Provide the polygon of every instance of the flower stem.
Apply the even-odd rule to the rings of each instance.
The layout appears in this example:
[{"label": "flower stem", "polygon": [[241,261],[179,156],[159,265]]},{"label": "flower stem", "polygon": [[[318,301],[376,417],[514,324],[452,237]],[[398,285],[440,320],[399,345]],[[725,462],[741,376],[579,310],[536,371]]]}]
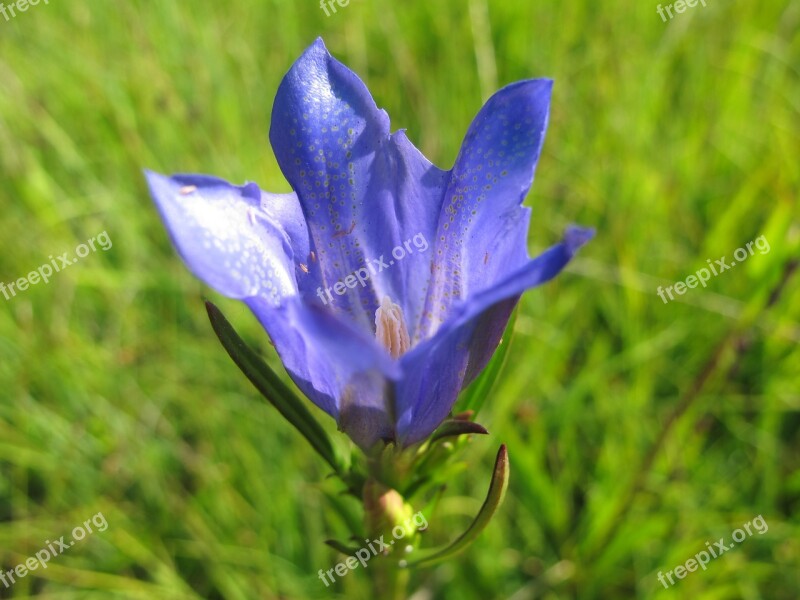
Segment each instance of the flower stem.
[{"label": "flower stem", "polygon": [[385,598],[389,600],[405,600],[407,597],[407,591],[410,573],[408,569],[398,567],[393,553],[390,557],[380,557],[375,566],[378,570],[372,580],[374,593],[373,597],[378,598]]}]

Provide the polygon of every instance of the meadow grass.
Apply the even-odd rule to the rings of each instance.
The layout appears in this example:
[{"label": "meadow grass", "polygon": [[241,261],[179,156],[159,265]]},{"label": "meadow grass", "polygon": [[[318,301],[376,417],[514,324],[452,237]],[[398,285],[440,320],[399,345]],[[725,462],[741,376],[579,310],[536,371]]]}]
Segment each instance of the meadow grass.
[{"label": "meadow grass", "polygon": [[[417,598],[606,599],[793,599],[800,596],[800,286],[796,269],[800,255],[800,70],[800,8],[791,1],[708,2],[664,24],[651,1],[353,0],[328,18],[313,0],[51,2],[0,21],[0,281],[10,282],[105,230],[114,244],[9,300],[0,297],[0,568],[6,571],[99,511],[108,527],[6,589],[0,583],[0,597],[218,599],[368,597],[368,581],[361,569],[326,589],[316,575],[342,559],[322,541],[348,535],[347,523],[329,503],[358,518],[306,443],[255,392],[221,349],[206,318],[203,297],[217,302],[244,336],[279,370],[277,355],[244,305],[217,296],[192,277],[175,254],[146,190],[142,170],[212,173],[234,182],[251,180],[272,191],[289,191],[267,141],[272,101],[281,77],[305,47],[321,34],[332,53],[360,74],[392,119],[439,167],[450,168],[471,119],[494,89],[518,79],[543,76],[555,79],[551,121],[529,203],[534,209],[529,241],[532,254],[555,242],[570,222],[593,226],[599,233],[563,276],[523,297],[505,371],[479,416],[491,434],[472,440],[464,456],[470,467],[454,478],[430,523],[429,544],[444,542],[462,531],[481,504],[497,445],[508,443],[513,473],[505,505],[479,540],[459,558],[412,576]],[[666,590],[656,578],[760,514],[770,527]],[[655,293],[764,234],[771,248],[665,305]],[[314,411],[343,448],[346,443],[322,413]]]}]

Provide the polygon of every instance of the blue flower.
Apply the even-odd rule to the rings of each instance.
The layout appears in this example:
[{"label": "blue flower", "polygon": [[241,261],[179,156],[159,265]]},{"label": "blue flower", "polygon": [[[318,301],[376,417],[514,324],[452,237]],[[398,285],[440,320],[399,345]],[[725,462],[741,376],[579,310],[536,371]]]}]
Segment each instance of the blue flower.
[{"label": "blue flower", "polygon": [[500,90],[485,104],[470,127],[452,171],[444,171],[431,164],[409,140],[403,130],[391,134],[388,115],[377,107],[362,80],[330,55],[320,38],[303,53],[284,78],[275,98],[269,137],[278,162],[294,193],[272,195],[251,182],[238,187],[211,176],[146,174],[150,190],[177,250],[194,274],[222,294],[245,302],[267,330],[287,371],[299,388],[365,450],[380,440],[395,440],[405,447],[425,439],[447,417],[460,391],[478,375],[494,353],[508,319],[522,292],[555,277],[593,233],[589,229],[569,228],[563,240],[532,260],[525,249],[531,209],[520,206],[530,187],[546,130],[552,81],[545,79],[519,81]]}]

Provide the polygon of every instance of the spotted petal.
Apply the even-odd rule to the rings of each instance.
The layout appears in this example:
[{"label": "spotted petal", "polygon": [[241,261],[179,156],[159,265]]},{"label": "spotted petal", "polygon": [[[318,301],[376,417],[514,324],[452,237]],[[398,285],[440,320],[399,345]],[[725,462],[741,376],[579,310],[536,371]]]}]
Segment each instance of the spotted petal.
[{"label": "spotted petal", "polygon": [[[399,366],[388,357],[371,336],[332,314],[301,300],[296,279],[308,275],[299,267],[298,256],[308,253],[307,237],[295,194],[277,195],[264,193],[254,184],[234,186],[220,179],[197,175],[164,176],[146,172],[151,192],[178,252],[196,275],[222,294],[245,301],[267,330],[288,372],[307,396],[321,408],[340,421],[343,407],[351,397],[364,395],[362,382],[376,376],[395,378],[400,374]],[[393,431],[383,404],[384,393],[371,395],[374,410],[361,410],[370,427],[360,427],[356,441],[366,446]],[[353,408],[348,408],[346,421],[352,420]]]},{"label": "spotted petal", "polygon": [[593,230],[572,227],[566,234],[564,240],[517,270],[507,274],[503,280],[459,303],[454,307],[448,320],[433,337],[421,343],[403,357],[402,366],[406,376],[396,384],[397,434],[402,444],[411,445],[426,438],[448,415],[460,392],[484,367],[493,354],[509,316],[522,292],[552,279],[565,267],[577,250],[593,236]]},{"label": "spotted petal", "polygon": [[[167,177],[148,171],[146,175],[152,195],[179,253],[192,271],[217,291],[232,298],[242,299],[257,296],[264,298],[270,305],[278,306],[283,298],[297,294],[292,241],[284,228],[268,214],[264,207],[270,205],[280,207],[279,212],[287,213],[287,225],[291,225],[291,206],[297,202],[294,195],[263,195],[257,185],[250,183],[237,187],[217,178],[199,175],[179,175]],[[302,238],[294,242],[301,245],[305,242]]]},{"label": "spotted petal", "polygon": [[448,174],[433,166],[410,142],[403,131],[390,135],[388,114],[378,108],[363,82],[352,72],[330,55],[321,40],[317,40],[295,63],[279,87],[273,110],[270,140],[282,171],[298,195],[310,234],[310,245],[319,261],[312,268],[319,270],[324,289],[329,288],[360,270],[365,283],[349,289],[342,295],[322,296],[334,312],[344,314],[365,331],[372,332],[375,311],[385,294],[398,302],[411,322],[418,321],[424,304],[432,257],[431,246]]},{"label": "spotted petal", "polygon": [[494,285],[507,274],[519,268],[528,261],[526,246],[530,209],[520,206],[530,188],[543,142],[548,119],[552,80],[539,79],[519,82],[505,87],[491,97],[477,115],[468,131],[450,178],[439,217],[436,238],[436,263],[432,281],[427,292],[426,308],[419,331],[421,339],[429,337],[447,320],[453,306],[471,295]]}]

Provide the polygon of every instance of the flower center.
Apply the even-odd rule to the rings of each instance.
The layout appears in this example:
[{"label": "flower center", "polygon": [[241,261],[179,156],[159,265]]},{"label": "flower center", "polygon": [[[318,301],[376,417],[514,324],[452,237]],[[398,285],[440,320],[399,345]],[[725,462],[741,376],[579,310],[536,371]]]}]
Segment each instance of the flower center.
[{"label": "flower center", "polygon": [[402,309],[398,305],[393,303],[388,296],[384,296],[375,314],[376,334],[376,339],[389,352],[393,359],[397,359],[410,348],[410,340]]}]

